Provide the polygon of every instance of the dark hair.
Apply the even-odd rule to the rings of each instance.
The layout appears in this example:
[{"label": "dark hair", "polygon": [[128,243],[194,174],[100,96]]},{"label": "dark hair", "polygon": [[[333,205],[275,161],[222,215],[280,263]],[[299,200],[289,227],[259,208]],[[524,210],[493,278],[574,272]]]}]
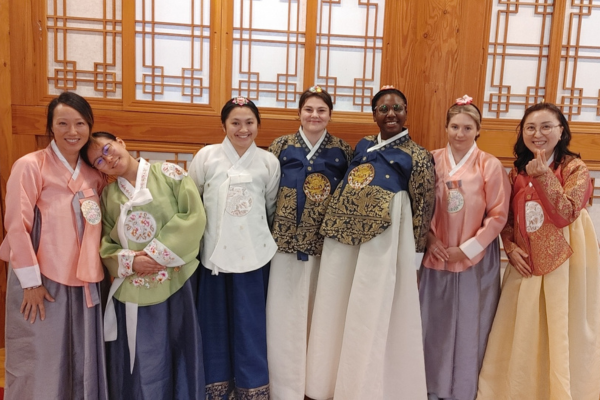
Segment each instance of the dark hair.
[{"label": "dark hair", "polygon": [[92,109],[88,102],[82,97],[73,92],[64,92],[50,102],[47,108],[47,117],[46,134],[51,138],[55,137],[52,130],[54,111],[59,104],[63,104],[72,108],[78,112],[81,115],[88,125],[91,132],[94,123],[94,119]]},{"label": "dark hair", "polygon": [[381,90],[374,95],[371,102],[372,111],[375,111],[378,100],[383,96],[387,94],[395,94],[401,97],[404,100],[406,107],[408,104],[407,100],[405,96],[400,90],[393,88],[387,88]]},{"label": "dark hair", "polygon": [[92,143],[96,143],[98,138],[106,138],[112,141],[116,141],[117,137],[109,132],[99,131],[100,132],[95,132],[90,135],[90,139],[86,143],[80,150],[80,156],[83,161],[89,166],[93,167],[92,163],[88,156],[88,150]]},{"label": "dark hair", "polygon": [[561,137],[554,149],[554,158],[553,169],[556,169],[564,160],[565,156],[570,156],[580,158],[579,154],[571,152],[568,148],[571,138],[571,132],[567,120],[559,108],[555,105],[551,103],[539,103],[530,107],[525,111],[524,115],[517,128],[517,140],[514,146],[514,154],[516,158],[514,165],[519,172],[524,172],[527,164],[534,158],[534,155],[526,146],[523,139],[523,131],[525,122],[530,115],[535,112],[546,110],[551,112],[555,115],[563,129]]},{"label": "dark hair", "polygon": [[317,97],[321,99],[325,103],[329,109],[330,116],[333,109],[333,102],[331,97],[329,93],[318,86],[314,86],[310,88],[303,92],[299,100],[299,106],[298,108],[300,112],[307,100],[311,97]]},{"label": "dark hair", "polygon": [[255,116],[257,120],[257,123],[260,127],[260,116],[259,111],[257,107],[251,100],[244,97],[234,97],[225,103],[221,111],[221,121],[223,125],[224,125],[231,111],[237,107],[248,107],[252,111]]}]

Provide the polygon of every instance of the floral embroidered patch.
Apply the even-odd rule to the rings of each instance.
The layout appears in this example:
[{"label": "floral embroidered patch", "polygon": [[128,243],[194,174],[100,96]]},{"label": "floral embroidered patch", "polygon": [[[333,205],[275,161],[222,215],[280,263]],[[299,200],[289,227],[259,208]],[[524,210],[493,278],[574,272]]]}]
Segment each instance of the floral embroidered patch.
[{"label": "floral embroidered patch", "polygon": [[358,190],[363,188],[369,184],[373,179],[375,175],[375,171],[373,165],[367,163],[359,165],[353,169],[350,173],[348,177],[348,184],[353,188]]},{"label": "floral embroidered patch", "polygon": [[93,225],[97,225],[101,220],[101,211],[99,205],[95,201],[91,200],[86,200],[81,203],[81,210],[84,217],[89,224]]},{"label": "floral embroidered patch", "polygon": [[319,173],[315,173],[309,175],[306,179],[303,186],[303,190],[307,197],[311,200],[317,203],[321,202],[328,198],[330,194],[331,190],[331,185],[329,181],[325,175]]},{"label": "floral embroidered patch", "polygon": [[226,205],[226,211],[231,215],[239,217],[248,214],[252,207],[253,200],[250,193],[246,188],[239,186],[230,186],[227,196]]},{"label": "floral embroidered patch", "polygon": [[538,202],[534,201],[529,201],[525,203],[525,208],[526,228],[527,232],[534,232],[541,228],[543,224],[544,220],[544,215],[543,210],[541,206]]},{"label": "floral embroidered patch", "polygon": [[156,230],[156,222],[152,215],[144,211],[135,211],[127,216],[124,226],[127,239],[137,243],[144,243],[149,241],[154,237]]},{"label": "floral embroidered patch", "polygon": [[447,209],[448,213],[455,213],[459,211],[463,208],[464,204],[464,199],[462,195],[458,189],[452,189],[448,191],[447,204]]},{"label": "floral embroidered patch", "polygon": [[161,167],[161,171],[167,176],[176,180],[181,180],[184,178],[183,177],[187,176],[187,172],[181,167],[178,165],[172,163],[164,162]]}]

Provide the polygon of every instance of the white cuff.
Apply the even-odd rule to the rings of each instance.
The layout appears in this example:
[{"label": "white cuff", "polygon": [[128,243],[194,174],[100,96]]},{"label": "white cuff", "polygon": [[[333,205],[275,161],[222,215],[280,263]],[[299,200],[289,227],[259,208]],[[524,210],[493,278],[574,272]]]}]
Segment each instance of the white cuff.
[{"label": "white cuff", "polygon": [[484,249],[476,239],[474,236],[473,238],[469,239],[459,246],[459,247],[467,257],[471,260],[483,251]]},{"label": "white cuff", "polygon": [[157,239],[153,239],[144,249],[145,252],[158,263],[166,267],[175,267],[184,265],[186,263],[184,261],[167,247],[159,241]]},{"label": "white cuff", "polygon": [[24,289],[32,287],[39,286],[42,284],[40,270],[37,264],[29,267],[17,268],[12,268],[19,280],[21,287]]},{"label": "white cuff", "polygon": [[135,251],[131,250],[124,249],[119,252],[118,257],[118,262],[119,264],[117,273],[119,278],[124,278],[133,274],[134,273],[133,268],[133,264],[135,255]]},{"label": "white cuff", "polygon": [[417,270],[419,270],[424,256],[424,253],[416,252],[415,255],[415,266]]}]

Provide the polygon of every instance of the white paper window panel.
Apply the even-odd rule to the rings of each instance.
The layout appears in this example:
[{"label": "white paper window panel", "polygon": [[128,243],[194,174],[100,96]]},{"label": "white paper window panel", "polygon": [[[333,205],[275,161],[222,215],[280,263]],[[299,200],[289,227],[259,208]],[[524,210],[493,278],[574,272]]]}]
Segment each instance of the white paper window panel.
[{"label": "white paper window panel", "polygon": [[143,151],[134,150],[128,152],[135,158],[141,157],[151,163],[162,162],[167,161],[178,165],[187,170],[189,165],[193,159],[194,153],[181,153],[165,152]]},{"label": "white paper window panel", "polygon": [[196,104],[205,104],[209,103],[210,45],[210,0],[160,0],[148,1],[136,0],[135,48],[136,54],[136,88],[135,99],[141,100]]},{"label": "white paper window panel", "polygon": [[[561,104],[571,121],[586,122],[600,122],[600,0],[575,3],[570,2],[567,6],[562,42],[560,71],[557,103]],[[583,4],[589,5],[594,7],[587,7]]]},{"label": "white paper window panel", "polygon": [[47,47],[48,93],[55,95],[67,91],[74,91],[85,97],[122,98],[122,61],[121,57],[122,47],[122,0],[107,1],[103,0],[88,0],[84,2],[79,0],[47,0],[47,8],[48,48]]},{"label": "white paper window panel", "polygon": [[[240,95],[249,97],[262,107],[296,108],[300,94],[306,89],[303,79],[305,49],[306,1],[261,0],[234,0],[233,64],[232,69],[232,96]],[[319,2],[315,75],[315,81],[333,95],[336,110],[353,111],[364,111],[369,108],[370,99],[380,86],[381,54],[385,0],[371,1],[369,5],[359,4],[359,0],[342,0],[335,4]]]},{"label": "white paper window panel", "polygon": [[[543,15],[539,12],[544,8],[543,4],[547,5],[547,10],[552,10],[552,0],[537,3],[533,1],[525,2],[519,2],[518,9],[515,1],[508,2],[501,0],[496,0],[493,4],[490,34],[489,53],[486,74],[483,114],[483,118],[520,119],[524,113],[527,103],[534,104],[541,101],[544,97],[544,89],[546,78],[545,73],[546,69],[552,19],[550,14]],[[510,100],[505,96],[510,93]]]}]

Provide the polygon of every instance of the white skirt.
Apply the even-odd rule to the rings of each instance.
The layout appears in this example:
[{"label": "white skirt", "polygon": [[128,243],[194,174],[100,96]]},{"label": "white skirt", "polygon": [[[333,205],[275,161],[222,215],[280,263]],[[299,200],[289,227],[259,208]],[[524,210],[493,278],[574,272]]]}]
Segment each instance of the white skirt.
[{"label": "white skirt", "polygon": [[331,239],[325,239],[308,348],[306,395],[318,400],[333,398],[343,400],[362,399],[418,400],[427,398],[420,312],[415,263],[415,250],[410,200],[407,192],[400,192],[393,197],[390,211],[392,223],[382,234],[359,246],[345,245]]},{"label": "white skirt", "polygon": [[297,260],[296,254],[282,253],[277,252],[271,262],[269,284],[267,300],[267,351],[269,370],[269,376],[272,400],[304,400],[305,390],[306,358],[308,338],[313,308],[320,262],[320,257],[309,256],[308,262]]}]

